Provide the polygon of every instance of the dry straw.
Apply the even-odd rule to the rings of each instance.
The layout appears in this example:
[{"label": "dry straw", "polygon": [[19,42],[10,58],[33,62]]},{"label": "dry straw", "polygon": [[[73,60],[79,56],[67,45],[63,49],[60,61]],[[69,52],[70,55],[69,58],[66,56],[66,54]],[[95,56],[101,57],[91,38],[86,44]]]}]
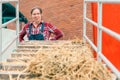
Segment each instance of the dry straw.
[{"label": "dry straw", "polygon": [[96,61],[93,57],[92,51],[90,46],[82,41],[77,39],[75,40],[69,41],[68,43],[54,44],[54,47],[46,47],[51,49],[48,51],[44,50],[43,48],[39,50],[36,54],[38,54],[28,63],[28,67],[22,72],[26,72],[30,74],[24,77],[26,78],[22,78],[21,79],[20,74],[17,79],[20,80],[112,80],[111,78],[111,74],[105,66],[100,62]]}]

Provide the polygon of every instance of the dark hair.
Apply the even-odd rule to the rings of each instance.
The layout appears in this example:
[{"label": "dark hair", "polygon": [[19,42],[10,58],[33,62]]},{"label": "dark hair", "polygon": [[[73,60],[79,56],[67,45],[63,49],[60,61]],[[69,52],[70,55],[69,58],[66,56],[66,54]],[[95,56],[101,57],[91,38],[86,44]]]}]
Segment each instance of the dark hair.
[{"label": "dark hair", "polygon": [[42,15],[42,9],[38,7],[35,7],[31,9],[31,15],[35,9],[38,9]]}]

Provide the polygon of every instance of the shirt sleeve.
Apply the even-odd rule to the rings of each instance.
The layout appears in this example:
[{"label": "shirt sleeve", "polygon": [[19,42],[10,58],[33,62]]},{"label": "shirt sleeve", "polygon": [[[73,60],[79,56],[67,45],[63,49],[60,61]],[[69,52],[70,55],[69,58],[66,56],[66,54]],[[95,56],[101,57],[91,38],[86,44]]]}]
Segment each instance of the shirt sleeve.
[{"label": "shirt sleeve", "polygon": [[62,37],[63,37],[63,32],[59,29],[56,28],[56,27],[49,23],[48,25],[49,29],[50,32],[54,34],[54,37],[50,40],[57,40]]},{"label": "shirt sleeve", "polygon": [[26,24],[21,31],[19,35],[19,40],[21,43],[24,39],[25,34],[26,36],[26,29],[28,26],[28,24]]}]

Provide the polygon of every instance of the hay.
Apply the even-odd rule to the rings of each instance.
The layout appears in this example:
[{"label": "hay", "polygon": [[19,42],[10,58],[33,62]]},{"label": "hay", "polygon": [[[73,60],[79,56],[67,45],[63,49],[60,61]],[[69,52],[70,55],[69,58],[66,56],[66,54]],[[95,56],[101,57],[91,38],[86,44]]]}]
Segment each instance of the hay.
[{"label": "hay", "polygon": [[34,57],[28,64],[30,65],[22,72],[26,72],[30,74],[23,79],[22,77],[21,79],[19,74],[18,79],[19,80],[111,80],[111,75],[109,71],[108,71],[106,67],[104,67],[102,63],[97,61],[93,58],[92,52],[90,46],[82,41],[78,40],[75,40],[68,43],[63,43],[60,45],[53,48],[52,49],[51,51],[42,50],[41,52],[41,48],[37,53],[36,57]]}]

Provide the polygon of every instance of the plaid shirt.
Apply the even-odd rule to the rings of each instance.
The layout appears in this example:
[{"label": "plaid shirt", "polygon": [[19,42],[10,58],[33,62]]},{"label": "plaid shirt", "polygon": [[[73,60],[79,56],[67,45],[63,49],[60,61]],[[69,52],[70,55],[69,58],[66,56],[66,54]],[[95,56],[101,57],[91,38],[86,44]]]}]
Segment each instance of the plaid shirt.
[{"label": "plaid shirt", "polygon": [[[58,29],[54,26],[49,23],[44,22],[44,31],[43,29],[44,40],[49,40],[51,34],[52,32],[54,35],[55,36],[51,39],[50,40],[57,40],[63,36],[63,33]],[[29,23],[25,25],[20,33],[19,38],[20,42],[24,40],[24,36],[27,35],[28,38],[30,34],[29,31],[29,25],[33,23]],[[32,25],[31,34],[35,35],[33,34],[37,34],[41,33],[40,29],[41,30],[42,23],[38,23],[40,24],[35,28],[34,25]]]}]

